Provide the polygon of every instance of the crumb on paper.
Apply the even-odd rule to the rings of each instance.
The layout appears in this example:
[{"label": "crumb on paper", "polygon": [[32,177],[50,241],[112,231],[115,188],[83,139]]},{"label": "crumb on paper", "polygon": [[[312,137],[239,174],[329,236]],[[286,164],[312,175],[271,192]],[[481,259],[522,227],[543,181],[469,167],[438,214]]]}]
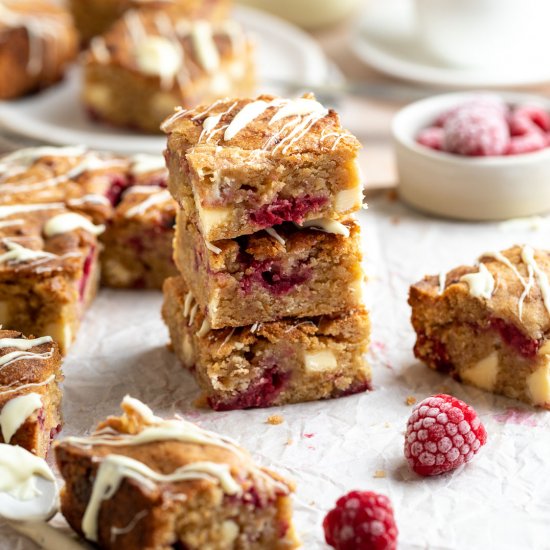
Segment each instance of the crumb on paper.
[{"label": "crumb on paper", "polygon": [[384,425],[385,428],[390,428],[391,426],[392,425],[388,422],[385,422]]},{"label": "crumb on paper", "polygon": [[291,445],[293,442],[294,441],[290,438],[286,441],[286,445]]},{"label": "crumb on paper", "polygon": [[394,225],[399,225],[401,221],[401,218],[398,216],[393,216],[390,218],[390,222]]},{"label": "crumb on paper", "polygon": [[267,424],[274,425],[278,425],[284,422],[284,417],[280,415],[275,414],[270,416],[269,416],[266,421]]},{"label": "crumb on paper", "polygon": [[202,409],[207,409],[208,407],[209,409],[207,400],[206,395],[202,394],[193,401],[193,403],[194,407]]},{"label": "crumb on paper", "polygon": [[373,478],[385,478],[386,476],[386,471],[384,470],[376,470],[373,475]]},{"label": "crumb on paper", "polygon": [[387,192],[386,196],[389,201],[394,202],[398,200],[398,194],[396,190],[394,189],[392,189]]},{"label": "crumb on paper", "polygon": [[406,405],[410,406],[416,404],[417,402],[417,398],[412,395],[408,395],[410,396],[407,396],[405,401]]}]

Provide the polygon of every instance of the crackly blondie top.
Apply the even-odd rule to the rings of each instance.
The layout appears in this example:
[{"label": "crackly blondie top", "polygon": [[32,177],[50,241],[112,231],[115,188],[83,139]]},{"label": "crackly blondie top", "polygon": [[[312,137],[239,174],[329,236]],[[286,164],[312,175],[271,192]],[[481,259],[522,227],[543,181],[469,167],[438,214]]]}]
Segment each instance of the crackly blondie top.
[{"label": "crackly blondie top", "polygon": [[65,202],[71,209],[84,211],[93,215],[94,219],[104,220],[112,214],[112,207],[119,203],[124,190],[135,184],[147,184],[166,185],[167,171],[162,156],[139,154],[132,157],[121,157],[89,150],[82,146],[54,147],[39,147],[22,149],[0,158],[0,205],[30,203]]},{"label": "crackly blondie top", "polygon": [[58,271],[65,271],[76,274],[82,267],[84,260],[96,246],[96,236],[104,230],[103,226],[94,225],[87,217],[67,210],[62,203],[49,203],[47,204],[20,204],[0,206],[0,279],[33,274],[40,278],[46,274]]},{"label": "crackly blondie top", "polygon": [[187,146],[220,146],[267,152],[281,155],[304,152],[323,153],[346,150],[354,154],[360,147],[358,140],[341,126],[338,114],[332,109],[325,108],[311,93],[297,99],[285,99],[269,95],[262,95],[254,99],[222,99],[208,106],[204,104],[193,109],[177,111],[163,123],[162,128],[167,134],[179,135]]},{"label": "crackly blondie top", "polygon": [[[157,416],[142,402],[127,396],[121,403],[124,414],[119,417],[108,417],[91,436],[66,438],[55,446],[57,462],[66,484],[62,494],[62,511],[73,528],[104,548],[130,548],[139,541],[148,547],[165,548],[180,544],[193,549],[203,547],[195,541],[210,542],[212,548],[257,548],[261,546],[247,544],[250,535],[261,541],[267,530],[281,542],[264,548],[294,548],[295,544],[287,499],[293,488],[291,484],[267,469],[256,466],[247,452],[230,439],[203,429],[179,417],[166,420]],[[256,525],[254,517],[275,506],[277,510],[271,518],[272,525]],[[246,520],[238,517],[251,511],[247,525],[240,525]],[[216,512],[224,519],[216,525]],[[81,491],[82,484],[90,486],[90,490]]]},{"label": "crackly blondie top", "polygon": [[434,307],[429,310],[433,323],[445,322],[444,316],[450,305],[462,310],[461,316],[474,322],[489,316],[509,323],[534,340],[545,338],[550,330],[550,252],[543,250],[536,250],[527,245],[510,248],[501,252],[488,252],[480,256],[478,266],[462,266],[437,276],[429,276],[411,287],[411,303],[425,299]]},{"label": "crackly blondie top", "polygon": [[[194,20],[183,17],[178,9],[167,9],[161,10],[143,9],[128,11],[105,35],[96,37],[91,41],[90,50],[86,59],[89,64],[110,65],[120,66],[147,76],[159,78],[163,89],[183,88],[187,83],[205,75],[214,75],[224,62],[242,55],[250,45],[241,28],[236,22],[228,20],[214,21],[200,19]],[[215,79],[212,83],[213,90],[216,84]]]}]

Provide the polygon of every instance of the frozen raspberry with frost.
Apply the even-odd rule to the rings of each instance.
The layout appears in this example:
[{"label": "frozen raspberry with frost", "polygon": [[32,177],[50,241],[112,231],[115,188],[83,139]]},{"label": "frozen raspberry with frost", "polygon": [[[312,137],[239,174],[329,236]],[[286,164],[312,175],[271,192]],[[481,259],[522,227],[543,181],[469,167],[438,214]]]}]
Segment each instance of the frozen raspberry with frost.
[{"label": "frozen raspberry with frost", "polygon": [[420,131],[416,139],[416,141],[420,144],[435,150],[441,150],[443,146],[444,133],[442,128],[438,127],[429,127]]},{"label": "frozen raspberry with frost", "polygon": [[443,128],[445,136],[444,141],[444,150],[448,152],[468,156],[491,156],[505,154],[510,142],[510,131],[505,116],[492,109],[465,106],[457,110],[447,118]]},{"label": "frozen raspberry with frost", "polygon": [[397,546],[397,538],[398,532],[390,500],[385,496],[369,491],[353,491],[338,499],[335,506],[324,518],[323,525],[326,543],[337,550],[395,550]]},{"label": "frozen raspberry with frost", "polygon": [[417,405],[408,421],[404,449],[406,458],[410,466],[417,474],[425,476],[438,475],[452,470],[470,461],[473,457],[486,442],[487,438],[486,431],[474,409],[462,401],[449,395],[443,394],[437,394],[424,400]]},{"label": "frozen raspberry with frost", "polygon": [[528,104],[524,105],[521,105],[515,108],[512,114],[512,118],[527,120],[533,123],[537,127],[546,132],[550,132],[550,115],[546,110],[539,106],[532,104]]},{"label": "frozen raspberry with frost", "polygon": [[508,112],[508,107],[504,101],[496,94],[481,94],[453,108],[446,111],[437,117],[434,126],[443,127],[449,117],[455,114],[458,110],[465,109],[478,109],[492,111],[497,115],[505,117]]},{"label": "frozen raspberry with frost", "polygon": [[533,131],[524,135],[520,135],[512,137],[507,151],[507,155],[514,155],[528,153],[542,150],[548,146],[548,136],[540,131]]}]

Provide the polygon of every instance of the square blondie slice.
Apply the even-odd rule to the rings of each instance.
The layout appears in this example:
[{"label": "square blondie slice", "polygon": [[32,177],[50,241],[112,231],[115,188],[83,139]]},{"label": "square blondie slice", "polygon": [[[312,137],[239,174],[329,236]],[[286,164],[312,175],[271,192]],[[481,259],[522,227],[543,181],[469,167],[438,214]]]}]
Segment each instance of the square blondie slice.
[{"label": "square blondie slice", "polygon": [[20,330],[27,334],[34,333],[50,336],[58,343],[62,353],[66,353],[69,346],[75,337],[82,316],[95,295],[99,279],[98,245],[96,235],[103,231],[103,226],[97,226],[81,214],[67,211],[61,203],[0,206],[0,323],[3,327]]},{"label": "square blondie slice", "polygon": [[21,96],[47,87],[62,79],[68,64],[75,59],[78,53],[78,45],[77,34],[69,13],[63,8],[47,0],[1,0],[0,5],[0,76],[0,100],[17,98]]},{"label": "square blondie slice", "polygon": [[61,392],[59,385],[63,378],[61,370],[61,359],[58,347],[51,337],[25,337],[20,332],[0,329],[0,443],[7,443],[20,446],[42,458],[46,458],[52,438],[61,430]]},{"label": "square blondie slice", "polygon": [[169,188],[186,213],[198,226],[205,239],[211,241],[234,238],[285,222],[297,222],[321,218],[343,219],[362,206],[362,185],[356,158],[360,145],[356,138],[342,128],[336,112],[323,106],[310,95],[292,100],[263,95],[255,99],[226,99],[192,109],[179,111],[164,122],[162,128],[168,134],[167,163],[170,172]]},{"label": "square blondie slice", "polygon": [[363,308],[335,316],[326,316],[284,320],[237,328],[211,329],[181,277],[165,280],[162,315],[168,327],[173,347],[178,358],[193,374],[206,397],[208,403],[214,410],[226,410],[264,407],[338,397],[366,391],[371,388],[371,373],[364,356],[367,350],[370,328],[368,316]]},{"label": "square blondie slice", "polygon": [[179,417],[165,420],[157,416],[142,402],[126,396],[122,402],[123,416],[109,417],[90,436],[66,438],[55,445],[55,453],[58,467],[65,483],[61,491],[61,510],[69,524],[76,532],[105,550],[165,549],[178,548],[189,550],[222,549],[263,550],[290,550],[298,547],[292,521],[291,494],[294,486],[274,472],[256,465],[247,451],[228,438],[203,429]]},{"label": "square blondie slice", "polygon": [[128,11],[105,35],[94,38],[84,61],[84,83],[82,96],[85,107],[92,118],[117,126],[127,127],[151,133],[160,133],[160,123],[178,106],[189,107],[230,95],[250,94],[254,92],[255,78],[252,44],[244,34],[240,26],[234,21],[191,20],[181,15],[178,9],[145,9]]},{"label": "square blondie slice", "polygon": [[174,228],[177,205],[166,188],[154,185],[135,185],[125,191],[105,232],[101,237],[104,248],[101,259],[103,285],[118,288],[148,288],[161,289],[165,278],[178,274],[173,259],[173,250]]},{"label": "square blondie slice", "polygon": [[193,222],[188,219],[183,211],[178,211],[174,252],[176,264],[212,328],[251,325],[258,322],[276,321],[284,317],[299,317],[316,316],[341,312],[362,307],[362,290],[364,276],[361,265],[360,228],[354,220],[348,219],[342,223],[331,220],[313,220],[302,227],[288,223],[234,239],[223,240],[211,245],[205,241]]},{"label": "square blondie slice", "polygon": [[535,405],[550,409],[550,286],[548,280],[550,273],[550,252],[542,250],[534,250],[528,246],[516,246],[501,252],[493,252],[482,255],[477,266],[462,266],[440,275],[427,277],[410,288],[409,302],[412,308],[412,323],[417,335],[414,351],[416,356],[431,368],[444,372],[465,383]]}]

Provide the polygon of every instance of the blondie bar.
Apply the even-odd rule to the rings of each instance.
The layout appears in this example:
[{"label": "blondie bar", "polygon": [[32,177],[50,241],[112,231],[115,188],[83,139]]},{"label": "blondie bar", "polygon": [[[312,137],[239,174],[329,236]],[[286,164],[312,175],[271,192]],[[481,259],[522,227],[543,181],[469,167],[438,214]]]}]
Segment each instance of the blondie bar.
[{"label": "blondie bar", "polygon": [[126,190],[107,229],[101,238],[104,248],[101,258],[102,272],[102,284],[110,287],[127,288],[152,288],[161,289],[164,281],[167,277],[176,275],[177,271],[172,257],[173,253],[174,226],[176,214],[176,204],[167,190],[161,186],[151,185],[136,185]]},{"label": "blondie bar", "polygon": [[165,280],[162,315],[168,327],[175,352],[183,366],[191,370],[212,408],[216,410],[225,410],[263,407],[337,397],[366,391],[370,388],[371,374],[364,357],[368,345],[370,327],[366,310],[359,309],[335,316],[321,316],[296,319],[288,318],[280,321],[237,328],[212,329],[180,276]]},{"label": "blondie bar", "polygon": [[350,218],[342,223],[331,220],[319,220],[305,223],[304,227],[288,223],[234,239],[218,241],[214,244],[206,243],[193,223],[188,219],[183,211],[178,211],[174,256],[178,268],[212,328],[249,325],[259,322],[275,321],[285,317],[305,317],[336,313],[362,307],[362,288],[364,276],[361,267],[360,233],[358,224]]},{"label": "blondie bar", "polygon": [[52,3],[44,0],[1,0],[0,5],[0,76],[0,99],[12,99],[48,86],[58,81],[63,77],[67,64],[76,57],[78,50],[76,33],[69,13]]},{"label": "blondie bar", "polygon": [[105,33],[126,11],[136,8],[162,9],[175,8],[184,16],[191,18],[209,18],[219,19],[226,16],[231,5],[230,0],[69,0],[69,6],[82,41],[85,45],[95,36]]},{"label": "blondie bar", "polygon": [[196,222],[204,238],[209,241],[233,238],[288,221],[300,223],[307,220],[322,218],[342,219],[362,206],[362,188],[356,156],[360,146],[355,137],[341,127],[337,112],[324,107],[310,95],[292,100],[263,95],[255,99],[225,99],[189,110],[181,109],[163,123],[162,128],[168,134],[167,163],[170,173],[169,188],[190,219]]},{"label": "blondie bar", "polygon": [[41,457],[46,457],[52,439],[61,430],[61,391],[58,384],[62,379],[60,354],[56,345],[49,336],[40,338],[24,337],[20,332],[0,329],[0,443],[7,443],[20,446]]},{"label": "blondie bar", "polygon": [[86,437],[70,437],[56,444],[55,451],[58,467],[65,481],[61,494],[61,511],[72,528],[102,549],[133,550],[138,548],[157,549],[184,548],[188,550],[289,550],[298,546],[292,524],[290,495],[294,487],[277,474],[255,465],[249,454],[230,439],[202,429],[179,417],[167,420],[155,416],[145,404],[127,396],[122,403],[124,414],[119,417],[110,417],[99,425],[94,433]]},{"label": "blondie bar", "polygon": [[483,254],[476,267],[462,266],[442,275],[428,277],[411,287],[409,301],[412,308],[412,323],[417,335],[415,355],[430,367],[450,374],[459,380],[486,390],[550,409],[550,345],[548,338],[550,331],[550,252],[541,250],[534,250],[528,246],[516,246],[507,250]]},{"label": "blondie bar", "polygon": [[83,313],[95,295],[99,279],[97,235],[103,230],[103,226],[96,226],[85,216],[66,210],[62,203],[0,205],[0,324],[5,328],[13,328],[28,333],[36,333],[51,336],[57,341],[62,352],[66,352],[75,335]]},{"label": "blondie bar", "polygon": [[133,10],[128,12],[103,36],[94,38],[84,64],[85,77],[83,99],[86,108],[92,117],[115,125],[158,133],[161,122],[179,105],[190,107],[202,102],[208,102],[227,95],[252,93],[254,85],[252,46],[236,22],[228,21],[188,20],[176,10]]}]

